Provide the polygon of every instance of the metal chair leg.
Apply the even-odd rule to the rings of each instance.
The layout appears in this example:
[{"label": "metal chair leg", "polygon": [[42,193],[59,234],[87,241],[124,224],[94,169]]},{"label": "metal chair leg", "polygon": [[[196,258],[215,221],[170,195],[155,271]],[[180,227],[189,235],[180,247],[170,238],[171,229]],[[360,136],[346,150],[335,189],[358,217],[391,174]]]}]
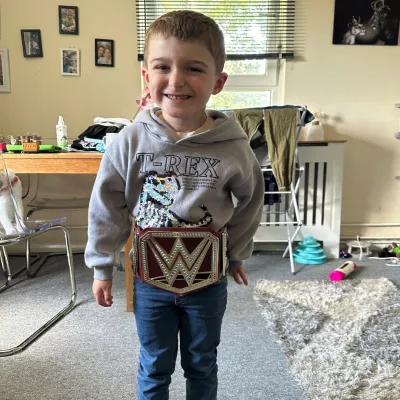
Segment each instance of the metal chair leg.
[{"label": "metal chair leg", "polygon": [[[10,356],[15,354],[23,350],[36,339],[63,317],[74,308],[76,300],[77,292],[76,288],[75,271],[71,247],[69,234],[67,230],[64,226],[59,225],[55,225],[46,230],[46,232],[56,229],[60,229],[64,232],[66,248],[66,252],[68,263],[70,277],[71,289],[71,298],[69,302],[66,306],[32,334],[28,338],[18,345],[14,347],[2,350],[0,350],[0,357]],[[9,271],[9,267],[6,263],[6,270]]]},{"label": "metal chair leg", "polygon": [[[26,272],[27,276],[31,278],[35,276],[38,272],[46,260],[48,258],[41,259],[41,255],[35,255],[35,259],[31,262],[30,246],[30,240],[29,237],[26,241],[26,255],[25,253],[26,261]],[[31,267],[35,262],[39,262],[39,264],[34,272],[31,272]],[[31,217],[31,216],[35,210],[31,210],[29,211],[28,211],[26,219],[29,221]]]},{"label": "metal chair leg", "polygon": [[12,280],[12,276],[9,264],[9,262],[5,247],[1,245],[0,250],[0,261],[2,269],[4,276],[6,279],[6,281],[4,285],[0,287],[0,292],[4,291],[6,289],[10,286]]},{"label": "metal chair leg", "polygon": [[1,292],[8,288],[12,286],[11,284],[12,280],[26,270],[26,268],[25,267],[13,273],[11,272],[11,268],[10,268],[8,255],[5,246],[1,246],[0,251],[0,261],[2,268],[3,274],[6,279],[6,283],[2,286],[0,288],[0,292]]},{"label": "metal chair leg", "polygon": [[[40,260],[40,255],[36,254],[33,256],[33,260],[31,259],[30,250],[30,238],[26,239],[26,253],[21,255],[21,254],[12,255],[15,257],[25,257],[26,259],[26,266],[13,274],[12,273],[12,278],[14,278],[23,272],[26,271],[27,276],[30,278],[34,277],[35,275],[38,271],[41,265],[37,268],[35,272],[33,273],[30,272],[30,267],[35,263]],[[29,220],[32,213],[28,212],[27,216],[27,220]]]},{"label": "metal chair leg", "polygon": [[[18,276],[22,273],[27,270],[26,266],[13,273],[11,271],[11,267],[10,269],[8,254],[7,254],[5,246],[1,246],[0,249],[0,263],[2,268],[3,274],[7,281],[4,285],[0,287],[0,292],[13,285],[11,285],[12,280]],[[40,259],[40,256],[36,255],[35,254],[35,258],[32,263],[33,263]],[[22,255],[18,254],[12,256],[17,257],[22,257],[20,256],[26,257],[26,255]],[[30,277],[32,276],[27,275]]]},{"label": "metal chair leg", "polygon": [[4,277],[6,278],[7,276],[7,271],[3,254],[3,246],[1,246],[0,249],[0,263]]}]

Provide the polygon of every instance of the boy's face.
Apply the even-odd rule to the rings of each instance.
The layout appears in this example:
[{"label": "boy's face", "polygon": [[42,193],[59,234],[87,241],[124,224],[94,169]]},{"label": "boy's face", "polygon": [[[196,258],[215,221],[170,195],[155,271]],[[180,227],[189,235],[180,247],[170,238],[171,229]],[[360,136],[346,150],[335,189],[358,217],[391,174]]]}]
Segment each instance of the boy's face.
[{"label": "boy's face", "polygon": [[71,55],[69,59],[70,69],[69,67],[69,72],[72,73],[76,73],[77,71],[77,55]]},{"label": "boy's face", "polygon": [[192,131],[200,127],[204,122],[204,111],[211,94],[217,94],[222,90],[227,78],[227,73],[217,73],[213,56],[206,46],[201,41],[183,41],[173,37],[165,38],[161,36],[155,36],[150,39],[147,50],[146,67],[142,69],[142,74],[149,88],[152,100],[163,110],[163,117],[169,125],[178,131]]}]

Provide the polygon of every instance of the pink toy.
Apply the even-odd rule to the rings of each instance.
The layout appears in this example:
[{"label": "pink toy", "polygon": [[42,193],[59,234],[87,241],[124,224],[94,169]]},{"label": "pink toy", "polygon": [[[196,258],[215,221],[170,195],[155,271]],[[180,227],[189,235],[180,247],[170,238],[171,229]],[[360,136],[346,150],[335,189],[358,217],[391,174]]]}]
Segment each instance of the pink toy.
[{"label": "pink toy", "polygon": [[333,281],[339,281],[344,279],[357,267],[355,263],[351,261],[346,261],[346,262],[336,269],[330,273],[329,278]]}]

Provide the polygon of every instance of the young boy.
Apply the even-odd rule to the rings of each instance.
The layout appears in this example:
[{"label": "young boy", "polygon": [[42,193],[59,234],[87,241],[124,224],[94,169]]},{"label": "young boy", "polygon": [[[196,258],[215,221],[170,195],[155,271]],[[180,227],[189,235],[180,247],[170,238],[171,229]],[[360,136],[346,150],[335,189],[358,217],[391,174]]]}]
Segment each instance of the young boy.
[{"label": "young boy", "polygon": [[66,54],[66,60],[65,58],[66,63],[63,67],[63,71],[69,73],[77,73],[78,57],[77,51],[76,53],[75,51],[68,54]]},{"label": "young boy", "polygon": [[75,12],[73,9],[67,9],[66,12],[66,16],[62,21],[62,30],[68,32],[74,32],[76,31]]},{"label": "young boy", "polygon": [[[223,35],[215,21],[199,13],[188,11],[175,11],[158,18],[147,30],[145,45],[145,66],[142,73],[153,100],[158,106],[140,113],[134,124],[122,130],[104,155],[92,194],[89,211],[89,239],[85,257],[87,265],[94,268],[93,294],[99,305],[112,306],[111,288],[113,267],[119,264],[119,254],[131,231],[131,215],[135,221],[138,244],[134,243],[133,262],[137,265],[134,308],[138,335],[141,347],[138,374],[138,399],[168,399],[168,389],[175,366],[179,336],[182,365],[186,379],[187,400],[215,400],[217,396],[217,348],[220,341],[221,325],[227,302],[227,280],[224,272],[226,255],[229,263],[229,272],[237,283],[248,285],[241,261],[250,256],[253,248],[252,238],[260,222],[263,200],[264,185],[261,170],[243,131],[232,114],[204,109],[211,94],[216,95],[223,89],[227,76],[223,71],[225,56]],[[225,227],[228,235],[227,252],[224,237]],[[236,208],[232,196],[237,199]]]}]

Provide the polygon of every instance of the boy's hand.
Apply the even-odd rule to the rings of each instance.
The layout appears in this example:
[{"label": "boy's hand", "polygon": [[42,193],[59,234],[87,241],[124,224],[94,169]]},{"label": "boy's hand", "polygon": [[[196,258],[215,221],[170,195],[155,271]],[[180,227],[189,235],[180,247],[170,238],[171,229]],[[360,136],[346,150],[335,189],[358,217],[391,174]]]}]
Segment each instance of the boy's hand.
[{"label": "boy's hand", "polygon": [[97,280],[95,279],[93,283],[93,289],[92,287],[94,297],[97,303],[102,306],[105,307],[110,307],[113,303],[113,296],[111,295],[112,281],[113,280]]},{"label": "boy's hand", "polygon": [[235,267],[230,267],[228,271],[229,275],[233,277],[233,278],[237,284],[243,284],[247,286],[248,285],[248,281],[242,265]]}]

